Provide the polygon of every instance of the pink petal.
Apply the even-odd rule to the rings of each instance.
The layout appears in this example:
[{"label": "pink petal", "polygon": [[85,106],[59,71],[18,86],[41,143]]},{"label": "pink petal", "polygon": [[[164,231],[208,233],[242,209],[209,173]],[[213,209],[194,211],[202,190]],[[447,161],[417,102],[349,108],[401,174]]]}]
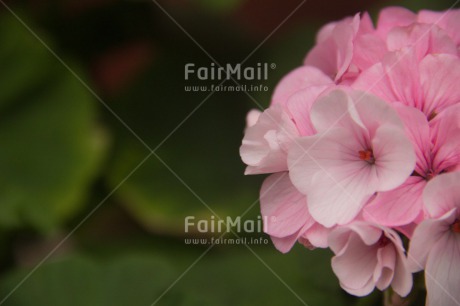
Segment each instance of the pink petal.
[{"label": "pink petal", "polygon": [[[410,271],[406,267],[407,262],[404,253],[402,242],[397,233],[390,229],[358,221],[345,226],[339,226],[330,233],[329,238],[329,243],[331,250],[336,254],[332,260],[332,267],[339,280],[343,289],[352,294],[360,296],[368,294],[373,290],[375,285],[382,290],[387,288],[391,284],[395,291],[403,295],[407,295],[411,289],[412,285],[412,280]],[[384,245],[382,245],[382,234],[387,239]]]},{"label": "pink petal", "polygon": [[412,144],[408,139],[404,132],[392,125],[383,125],[377,129],[375,137],[372,140],[372,146],[375,158],[375,170],[378,180],[377,191],[387,191],[395,188],[403,184],[413,171],[415,167],[415,163],[416,159]]},{"label": "pink petal", "polygon": [[[405,135],[402,123],[395,110],[383,101],[373,96],[359,92],[352,92],[348,94],[340,90],[335,90],[318,99],[312,108],[311,117],[313,124],[317,130],[323,132],[311,137],[305,137],[297,141],[295,146],[292,146],[288,155],[288,164],[292,182],[300,191],[309,197],[308,205],[313,218],[326,227],[347,223],[357,216],[364,204],[375,191],[385,191],[396,187],[403,183],[412,172],[415,164],[415,156],[412,145]],[[373,148],[376,161],[374,165],[359,159],[359,151]]]},{"label": "pink petal", "polygon": [[432,153],[433,157],[432,167],[436,174],[444,170],[457,167],[460,163],[460,137],[458,137],[460,130],[460,103],[447,108],[433,119],[430,123],[431,131],[431,137],[433,144]]},{"label": "pink petal", "polygon": [[456,220],[456,210],[453,209],[438,219],[428,219],[419,224],[415,230],[411,241],[408,255],[409,267],[412,272],[417,272],[423,270],[427,263],[427,259],[430,253],[440,239],[448,233],[450,229],[450,225]]},{"label": "pink petal", "polygon": [[326,227],[330,227],[336,224],[345,224],[351,221],[359,212],[366,201],[375,191],[379,183],[375,170],[364,161],[359,160],[357,152],[362,149],[360,143],[356,141],[351,133],[343,129],[335,129],[328,132],[314,136],[301,138],[297,141],[297,145],[291,147],[288,157],[288,161],[291,180],[300,191],[308,196],[308,205],[310,212],[314,219]]},{"label": "pink petal", "polygon": [[381,229],[362,221],[356,221],[344,226],[339,226],[332,230],[328,238],[331,250],[337,255],[342,255],[346,250],[349,236],[351,232],[355,233],[362,241],[366,246],[371,246],[377,242],[380,238],[382,233]]},{"label": "pink petal", "polygon": [[352,85],[353,88],[363,90],[374,94],[388,102],[400,102],[406,105],[421,108],[422,100],[422,91],[420,86],[419,67],[419,63],[416,58],[414,50],[406,48],[401,51],[393,52],[386,54],[381,63],[379,63],[362,72],[361,74]]},{"label": "pink petal", "polygon": [[[363,243],[357,234],[350,231],[348,236],[340,237],[340,239],[346,239],[346,245],[343,252],[340,256],[336,256],[331,260],[332,269],[339,279],[342,286],[346,291],[354,295],[363,296],[369,294],[374,288],[374,283],[369,281],[372,279],[374,268],[377,263],[377,259],[374,253],[369,251],[369,247]],[[334,240],[338,239],[331,234],[330,245],[334,245]]]},{"label": "pink petal", "polygon": [[377,24],[377,30],[384,39],[386,38],[388,32],[395,27],[403,26],[407,26],[416,21],[416,15],[409,10],[401,7],[389,7],[384,9],[380,12]]},{"label": "pink petal", "polygon": [[311,245],[318,248],[327,248],[328,246],[328,236],[331,230],[331,229],[325,227],[318,223],[314,223],[301,237],[307,240],[308,240]]},{"label": "pink petal", "polygon": [[262,112],[256,109],[253,109],[249,111],[246,117],[246,127],[250,127],[254,126],[257,122],[259,118],[262,113]]},{"label": "pink petal", "polygon": [[310,114],[311,108],[313,104],[319,95],[330,86],[313,86],[301,90],[292,95],[288,100],[286,104],[287,109],[297,128],[301,136],[305,136],[312,135],[316,133],[316,131],[311,122],[310,118]]},{"label": "pink petal", "polygon": [[271,239],[274,245],[280,252],[285,253],[289,252],[295,244],[300,239],[303,234],[311,225],[307,222],[303,227],[293,234],[285,237],[281,237],[270,236]]},{"label": "pink petal", "polygon": [[426,186],[426,182],[422,177],[411,176],[400,186],[390,191],[378,193],[377,197],[368,205],[364,209],[364,218],[370,222],[392,227],[406,225],[415,220],[423,209],[422,193],[425,186]]},{"label": "pink petal", "polygon": [[330,85],[334,82],[320,70],[314,67],[303,66],[294,70],[288,74],[279,82],[274,91],[272,99],[271,104],[272,105],[278,104],[285,105],[291,95],[303,89],[307,88],[311,86],[321,86]]},{"label": "pink petal", "polygon": [[460,236],[456,233],[446,232],[433,247],[428,257],[425,272],[425,276],[427,292],[427,306],[434,306],[441,305],[446,306],[453,306],[460,305],[460,292],[459,288],[460,280]]},{"label": "pink petal", "polygon": [[349,18],[343,20],[336,23],[334,27],[328,27],[321,31],[318,37],[320,42],[309,52],[304,62],[305,65],[309,66],[313,66],[318,68],[336,81],[338,81],[349,67],[353,56],[353,40],[359,28],[359,13],[352,20]]},{"label": "pink petal", "polygon": [[412,238],[414,232],[417,225],[421,223],[424,219],[424,213],[422,210],[421,212],[414,222],[410,223],[406,225],[394,227],[395,230],[402,234],[406,237],[410,239]]},{"label": "pink petal", "polygon": [[377,264],[374,271],[373,279],[376,285],[379,290],[385,290],[391,283],[393,279],[394,273],[394,269],[396,265],[397,255],[395,250],[392,244],[390,244],[377,250]]},{"label": "pink petal", "polygon": [[393,91],[397,101],[401,102],[407,105],[416,107],[420,109],[422,102],[422,93],[419,74],[419,63],[416,57],[415,52],[412,48],[405,48],[400,51],[389,53],[384,58],[383,63],[384,71],[390,85],[390,89]]},{"label": "pink petal", "polygon": [[429,181],[423,192],[423,198],[426,210],[430,217],[435,218],[445,214],[452,209],[458,209],[460,212],[460,172],[452,172],[439,175]]},{"label": "pink petal", "polygon": [[247,128],[240,149],[240,154],[243,161],[248,165],[245,174],[258,174],[263,173],[278,172],[287,170],[287,155],[286,151],[292,141],[298,134],[297,129],[286,113],[284,113],[280,106],[274,106],[262,112],[256,124]]},{"label": "pink petal", "polygon": [[399,253],[394,270],[394,274],[391,286],[396,293],[403,297],[407,296],[411,292],[413,284],[412,274],[409,268],[408,263],[403,250],[399,250],[398,253]]},{"label": "pink petal", "polygon": [[388,102],[398,101],[398,98],[393,91],[387,75],[386,74],[382,63],[377,63],[361,73],[351,86],[356,89],[366,92],[372,93]]},{"label": "pink petal", "polygon": [[418,14],[418,21],[421,22],[431,24],[435,24],[440,27],[448,33],[452,38],[457,45],[460,45],[460,34],[458,30],[460,27],[460,9],[451,9],[444,12],[437,12],[425,10],[421,10]]},{"label": "pink petal", "polygon": [[416,164],[415,171],[424,176],[427,171],[431,168],[431,146],[432,146],[430,133],[430,129],[427,118],[420,110],[398,103],[395,104],[395,108],[403,121],[408,136],[413,144],[416,155]]},{"label": "pink petal", "polygon": [[355,134],[367,134],[364,128],[364,126],[352,100],[348,93],[342,90],[332,90],[331,92],[327,92],[314,103],[311,110],[310,117],[314,127],[319,132],[327,131],[335,127],[342,127],[351,130],[355,130]]},{"label": "pink petal", "polygon": [[393,28],[389,33],[387,39],[388,51],[398,51],[403,49],[406,47],[413,47],[415,50],[415,54],[418,60],[423,59],[428,54],[444,53],[448,54],[457,55],[457,48],[455,44],[445,31],[434,25],[433,25],[415,23],[409,26]]},{"label": "pink petal", "polygon": [[373,34],[366,34],[356,37],[354,43],[354,51],[352,63],[357,66],[360,70],[364,70],[379,62],[383,57],[387,51],[387,48],[384,41],[378,36]]},{"label": "pink petal", "polygon": [[[374,26],[371,18],[368,12],[363,12],[361,15],[361,19],[359,20],[359,24],[358,35],[363,35],[370,34],[375,32]],[[355,14],[354,21],[356,24],[356,16]]]},{"label": "pink petal", "polygon": [[420,79],[423,92],[424,100],[422,111],[428,116],[434,113],[439,113],[447,107],[455,103],[460,102],[460,91],[458,90],[460,86],[460,60],[457,56],[453,56],[448,54],[438,54],[434,55],[428,55],[420,62]]},{"label": "pink petal", "polygon": [[284,254],[289,252],[295,244],[300,236],[298,235],[300,234],[296,233],[289,236],[280,238],[273,236],[270,237],[276,249]]},{"label": "pink petal", "polygon": [[360,120],[369,132],[370,137],[374,137],[377,129],[382,125],[392,125],[402,130],[404,127],[403,123],[396,110],[389,104],[383,100],[371,94],[359,91],[351,91],[349,94],[352,98],[354,105],[359,116]]},{"label": "pink petal", "polygon": [[281,238],[297,233],[306,223],[312,225],[314,221],[309,214],[305,195],[299,193],[290,181],[288,173],[283,172],[272,175],[265,179],[261,189],[260,201],[261,209],[261,214],[267,222],[264,227],[267,234]]},{"label": "pink petal", "polygon": [[[320,44],[324,42],[331,36],[334,29],[340,21],[333,21],[335,22],[330,22],[321,27],[317,34],[316,35],[316,44]],[[349,22],[353,19],[350,17],[348,17],[344,19],[349,21],[347,22]]]},{"label": "pink petal", "polygon": [[354,91],[348,90],[348,93],[342,89],[335,89],[337,90],[327,91],[313,104],[311,111],[311,119],[314,126],[318,132],[326,131],[334,127],[342,127],[353,131],[357,135],[363,133],[372,138],[375,134],[378,127],[383,124],[390,124],[402,129],[404,128],[403,122],[394,108],[383,100],[371,94],[359,91]]}]

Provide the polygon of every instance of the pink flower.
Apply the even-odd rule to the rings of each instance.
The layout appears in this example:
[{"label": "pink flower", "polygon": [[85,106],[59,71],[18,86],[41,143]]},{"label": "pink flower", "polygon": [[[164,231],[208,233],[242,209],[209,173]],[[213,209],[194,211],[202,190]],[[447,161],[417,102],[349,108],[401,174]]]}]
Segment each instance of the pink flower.
[{"label": "pink flower", "polygon": [[265,179],[260,192],[261,214],[266,222],[264,225],[265,232],[270,236],[276,248],[280,251],[284,253],[288,252],[296,242],[315,222],[308,212],[306,196],[298,192],[296,188],[292,185],[287,172],[283,172],[274,174]]},{"label": "pink flower", "polygon": [[401,27],[408,26],[417,21],[417,17],[416,14],[409,10],[401,7],[389,7],[382,10],[379,14],[376,31],[385,41],[388,34],[393,28],[397,27]]},{"label": "pink flower", "polygon": [[366,12],[361,19],[358,13],[353,18],[349,17],[337,22],[330,23],[324,26],[318,33],[316,46],[309,52],[304,62],[305,65],[316,67],[320,69],[337,83],[340,83],[349,79],[354,79],[359,71],[366,68],[377,61],[384,55],[385,49],[384,42],[376,35],[374,35],[374,29],[369,15]]},{"label": "pink flower", "polygon": [[418,23],[414,23],[405,27],[395,27],[389,32],[386,41],[388,51],[398,51],[403,50],[406,48],[412,48],[417,59],[422,60],[427,54],[449,54],[457,56],[457,46],[448,34],[443,30],[435,25]]},{"label": "pink flower", "polygon": [[317,223],[311,216],[308,210],[306,196],[302,194],[292,185],[287,172],[280,172],[267,177],[262,185],[260,194],[261,214],[265,222],[264,227],[265,231],[271,238],[276,248],[283,253],[288,252],[293,246],[298,240],[305,246],[311,249],[328,247],[327,241],[330,230]]},{"label": "pink flower", "polygon": [[329,236],[329,244],[331,249],[335,254],[332,260],[332,268],[339,280],[342,288],[352,295],[363,296],[372,292],[376,286],[379,290],[383,290],[391,285],[394,291],[401,296],[406,296],[410,291],[412,287],[412,275],[407,266],[407,261],[401,239],[393,230],[368,223],[358,221],[346,226],[341,226],[332,231]]},{"label": "pink flower", "polygon": [[296,144],[290,147],[288,157],[288,165],[291,181],[301,193],[307,195],[309,211],[315,220],[326,227],[331,227],[337,224],[345,224],[353,220],[375,192],[391,190],[402,184],[414,170],[415,156],[412,144],[405,134],[404,127],[396,111],[377,97],[359,92],[346,92],[342,90],[335,90],[320,98],[313,106],[310,115],[312,123],[318,132],[315,136],[297,138]]},{"label": "pink flower", "polygon": [[255,174],[279,172],[287,170],[287,151],[297,136],[311,135],[316,133],[308,117],[312,104],[322,92],[334,83],[320,71],[313,67],[303,67],[295,70],[282,79],[276,88],[270,107],[262,113],[255,110],[250,111],[247,116],[247,125],[240,151],[241,159],[248,165],[245,174]]},{"label": "pink flower", "polygon": [[246,117],[246,127],[248,128],[254,126],[257,122],[259,118],[262,113],[262,112],[256,109],[253,109],[249,111]]},{"label": "pink flower", "polygon": [[395,108],[403,121],[406,129],[407,134],[413,145],[416,155],[416,163],[414,171],[419,175],[409,177],[403,184],[392,190],[378,193],[375,199],[364,208],[364,218],[369,221],[373,222],[386,226],[397,226],[406,225],[414,221],[423,213],[422,192],[429,178],[428,175],[431,171],[431,150],[432,146],[429,125],[428,121],[423,113],[415,108],[397,104]]},{"label": "pink flower", "polygon": [[427,290],[427,306],[434,306],[440,305],[447,306],[460,305],[460,293],[459,289],[460,277],[460,172],[454,172],[440,175],[429,182],[423,193],[424,204],[428,215],[428,219],[419,224],[415,231],[410,244],[409,259],[413,272],[425,269],[425,278]]},{"label": "pink flower", "polygon": [[460,92],[458,89],[460,86],[460,59],[456,56],[445,54],[428,55],[419,61],[414,50],[408,49],[402,51],[394,52],[387,54],[381,63],[376,64],[361,74],[351,87],[370,92],[389,102],[400,102],[406,105],[415,107],[420,110],[430,119],[449,106],[454,104],[460,102]]},{"label": "pink flower", "polygon": [[325,87],[335,84],[332,80],[320,70],[314,67],[302,66],[292,71],[284,77],[281,80],[275,88],[272,98],[271,105],[279,104],[285,106],[289,98],[294,94],[300,91],[304,91],[312,88],[315,91],[322,91]]},{"label": "pink flower", "polygon": [[430,123],[431,141],[433,145],[432,148],[432,162],[429,174],[432,176],[448,171],[452,171],[459,166],[460,162],[460,105],[459,103],[445,109],[442,113],[438,114]]},{"label": "pink flower", "polygon": [[375,199],[364,208],[364,219],[387,226],[402,226],[423,218],[423,208],[422,193],[428,181],[437,175],[452,170],[460,164],[460,140],[458,136],[460,132],[460,105],[457,104],[448,108],[435,117],[432,121],[428,122],[425,116],[417,109],[401,105],[397,105],[396,109],[403,120],[408,134],[413,144],[417,156],[415,170],[412,176],[407,179],[402,185],[393,190],[379,193]]},{"label": "pink flower", "polygon": [[382,38],[386,40],[388,33],[396,27],[404,27],[409,26],[415,23],[422,23],[438,27],[445,31],[456,45],[458,47],[460,44],[460,33],[457,31],[460,26],[460,9],[452,9],[442,12],[438,12],[426,10],[422,10],[417,14],[416,14],[409,10],[401,7],[389,7],[382,10],[379,15],[377,26],[377,32]]},{"label": "pink flower", "polygon": [[[244,174],[255,174],[276,172],[287,171],[287,150],[294,138],[298,136],[298,132],[294,124],[280,105],[274,105],[259,115],[256,123],[246,128],[245,135],[240,150],[241,159],[248,165]],[[248,123],[253,123],[255,113],[251,112],[247,119]]]},{"label": "pink flower", "polygon": [[[318,33],[315,45],[305,58],[304,65],[287,74],[276,87],[269,108],[263,112],[253,110],[248,114],[245,135],[239,152],[247,166],[245,174],[273,173],[265,179],[260,193],[261,213],[264,217],[266,231],[279,251],[286,253],[298,242],[310,249],[330,247],[335,254],[332,267],[342,286],[349,293],[360,296],[368,294],[376,287],[382,291],[391,286],[400,296],[406,296],[412,288],[411,272],[426,269],[427,306],[459,304],[460,263],[460,9],[443,12],[422,11],[417,14],[403,8],[391,7],[381,11],[375,28],[367,12],[327,24]],[[405,256],[405,251],[399,234],[411,239],[410,262]]]},{"label": "pink flower", "polygon": [[423,10],[418,13],[418,21],[424,23],[431,24],[435,24],[447,32],[454,42],[456,43],[457,47],[460,46],[460,34],[458,30],[460,27],[460,9],[452,9],[442,12],[436,12],[427,10]]}]

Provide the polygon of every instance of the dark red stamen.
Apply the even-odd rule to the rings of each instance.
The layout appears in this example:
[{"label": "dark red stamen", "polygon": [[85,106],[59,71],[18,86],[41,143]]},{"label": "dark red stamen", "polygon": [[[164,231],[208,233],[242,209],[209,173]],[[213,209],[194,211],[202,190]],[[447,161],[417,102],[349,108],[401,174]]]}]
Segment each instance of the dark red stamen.
[{"label": "dark red stamen", "polygon": [[359,158],[364,161],[366,161],[372,164],[375,162],[374,156],[373,155],[373,151],[369,149],[367,150],[363,150],[358,152],[359,154]]},{"label": "dark red stamen", "polygon": [[377,244],[379,248],[384,247],[388,244],[390,243],[390,239],[388,237],[387,238],[383,232],[378,242],[377,243]]},{"label": "dark red stamen", "polygon": [[460,221],[458,218],[451,226],[451,228],[452,232],[456,233],[460,233]]},{"label": "dark red stamen", "polygon": [[437,112],[436,111],[432,111],[432,112],[428,117],[428,121],[430,121],[436,117],[437,116]]}]

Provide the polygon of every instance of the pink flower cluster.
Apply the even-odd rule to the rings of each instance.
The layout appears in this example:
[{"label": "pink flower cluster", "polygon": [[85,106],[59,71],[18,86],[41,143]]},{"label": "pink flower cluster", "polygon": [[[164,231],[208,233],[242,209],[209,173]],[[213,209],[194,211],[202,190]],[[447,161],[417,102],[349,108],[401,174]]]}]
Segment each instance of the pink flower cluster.
[{"label": "pink flower cluster", "polygon": [[[460,123],[460,9],[441,12],[421,11],[417,14],[403,8],[391,7],[381,11],[376,27],[366,13],[327,24],[318,32],[316,44],[306,57],[303,65],[286,75],[276,87],[269,108],[262,112],[253,109],[247,116],[247,126],[240,150],[241,158],[247,166],[246,174],[270,174],[263,183],[260,196],[261,212],[267,222],[266,229],[278,251],[288,252],[297,241],[309,248],[330,248],[334,253],[332,267],[343,289],[354,295],[365,296],[376,288],[383,290],[390,286],[401,296],[407,296],[412,287],[412,273],[425,269],[428,305],[460,305]],[[410,241],[408,251],[402,240]]]}]

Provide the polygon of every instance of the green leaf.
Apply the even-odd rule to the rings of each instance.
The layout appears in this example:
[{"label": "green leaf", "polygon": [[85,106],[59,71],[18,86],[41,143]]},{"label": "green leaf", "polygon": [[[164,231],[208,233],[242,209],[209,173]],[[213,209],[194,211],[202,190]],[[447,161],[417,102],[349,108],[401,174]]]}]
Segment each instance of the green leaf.
[{"label": "green leaf", "polygon": [[5,68],[0,71],[0,130],[0,195],[0,226],[6,228],[32,226],[43,231],[55,230],[59,224],[70,217],[81,208],[90,180],[95,176],[105,145],[103,134],[95,128],[93,98],[83,86],[15,19],[8,15],[0,18],[1,22],[0,41],[7,46],[0,51],[0,64]]}]

